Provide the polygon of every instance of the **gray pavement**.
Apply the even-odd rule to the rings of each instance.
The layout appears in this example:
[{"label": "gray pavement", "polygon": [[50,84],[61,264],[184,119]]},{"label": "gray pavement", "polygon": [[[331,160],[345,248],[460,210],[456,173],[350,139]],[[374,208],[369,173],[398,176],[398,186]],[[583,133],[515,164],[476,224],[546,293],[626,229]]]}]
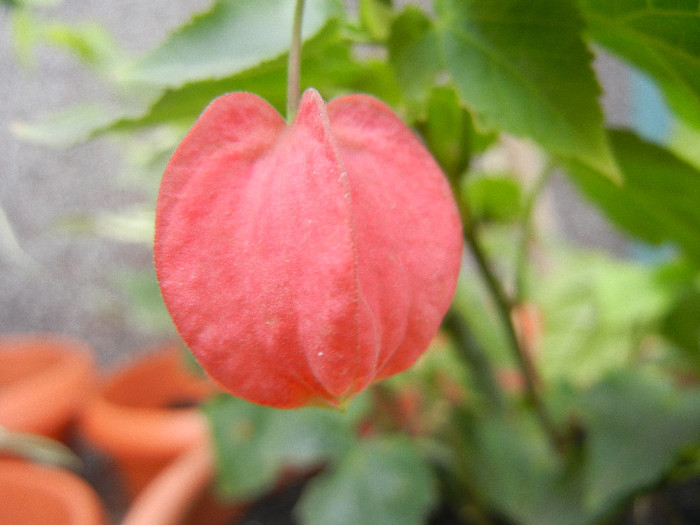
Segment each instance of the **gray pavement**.
[{"label": "gray pavement", "polygon": [[[64,223],[68,218],[100,211],[120,212],[150,197],[141,190],[124,184],[122,175],[125,168],[119,146],[103,139],[67,150],[57,150],[20,141],[9,131],[12,123],[63,109],[82,101],[105,99],[105,86],[65,52],[44,46],[38,47],[33,67],[23,67],[18,62],[12,48],[9,11],[0,5],[0,180],[0,333],[35,332],[58,332],[83,338],[97,348],[102,363],[108,363],[159,342],[166,334],[151,331],[128,308],[129,301],[124,291],[123,279],[134,272],[147,275],[152,272],[151,249],[147,244],[125,243],[88,234],[74,235],[67,232]],[[71,22],[95,21],[107,27],[129,52],[140,53],[157,43],[192,12],[208,4],[205,0],[66,0],[61,4],[44,10],[45,16]]]}]

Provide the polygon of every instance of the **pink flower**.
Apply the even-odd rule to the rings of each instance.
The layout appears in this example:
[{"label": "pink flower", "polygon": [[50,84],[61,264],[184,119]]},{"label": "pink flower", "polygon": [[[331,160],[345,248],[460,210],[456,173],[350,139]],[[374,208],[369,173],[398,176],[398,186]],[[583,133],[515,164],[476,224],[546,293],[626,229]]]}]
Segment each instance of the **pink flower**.
[{"label": "pink flower", "polygon": [[326,104],[312,88],[304,93],[295,121],[289,126],[274,108],[256,95],[239,92],[224,95],[211,103],[177,149],[164,173],[157,204],[155,262],[163,297],[179,333],[206,371],[224,390],[250,401],[284,409],[311,404],[340,404],[373,382],[409,368],[428,346],[452,300],[461,263],[462,237],[460,218],[447,181],[433,158],[409,128],[381,101],[366,95],[345,95]]}]

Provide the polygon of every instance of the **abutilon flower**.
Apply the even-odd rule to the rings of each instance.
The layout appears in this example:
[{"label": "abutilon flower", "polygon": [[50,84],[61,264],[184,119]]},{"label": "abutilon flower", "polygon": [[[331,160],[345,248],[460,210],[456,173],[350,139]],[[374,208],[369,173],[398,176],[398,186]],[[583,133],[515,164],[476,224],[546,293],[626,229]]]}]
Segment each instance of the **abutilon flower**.
[{"label": "abutilon flower", "polygon": [[452,300],[461,263],[462,229],[450,187],[436,162],[411,130],[383,103],[368,95],[345,95],[325,104],[316,90],[306,90],[293,123],[289,126],[273,107],[256,95],[237,91],[213,100],[178,147],[163,176],[157,204],[155,248],[155,265],[163,297],[178,331],[204,369],[225,391],[253,402],[287,409],[312,404],[339,405],[373,382],[409,368],[428,346]]}]

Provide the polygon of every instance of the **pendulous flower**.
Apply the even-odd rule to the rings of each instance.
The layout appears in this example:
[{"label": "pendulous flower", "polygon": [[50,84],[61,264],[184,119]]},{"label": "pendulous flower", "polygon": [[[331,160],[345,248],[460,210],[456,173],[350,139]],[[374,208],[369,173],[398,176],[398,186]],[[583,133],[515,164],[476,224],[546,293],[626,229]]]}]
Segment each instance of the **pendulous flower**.
[{"label": "pendulous flower", "polygon": [[286,409],[312,404],[339,405],[375,381],[408,369],[427,348],[451,302],[461,264],[462,228],[450,187],[433,157],[405,124],[383,103],[368,95],[345,95],[325,104],[316,90],[307,89],[291,126],[270,104],[256,95],[236,91],[213,100],[178,147],[163,176],[157,204],[155,248],[155,265],[163,297],[178,331],[204,369],[225,391],[253,402]]}]

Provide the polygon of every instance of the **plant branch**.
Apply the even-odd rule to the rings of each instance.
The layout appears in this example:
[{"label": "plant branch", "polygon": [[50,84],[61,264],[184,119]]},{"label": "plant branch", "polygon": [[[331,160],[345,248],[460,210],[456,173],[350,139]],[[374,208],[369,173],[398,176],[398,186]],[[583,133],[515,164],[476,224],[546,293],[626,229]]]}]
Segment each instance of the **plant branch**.
[{"label": "plant branch", "polygon": [[31,461],[57,466],[73,470],[78,470],[83,466],[80,458],[61,442],[35,434],[11,431],[0,425],[0,454],[6,453],[23,457]]},{"label": "plant branch", "polygon": [[542,171],[529,194],[524,204],[522,219],[522,232],[516,256],[515,267],[515,289],[514,294],[515,302],[520,302],[526,297],[526,277],[527,261],[530,243],[533,236],[534,223],[533,214],[537,202],[553,173],[553,167],[549,164]]},{"label": "plant branch", "polygon": [[537,374],[533,364],[527,355],[513,323],[512,316],[513,303],[506,295],[495,275],[492,271],[484,253],[476,238],[473,227],[465,227],[465,238],[475,259],[480,272],[494,301],[508,340],[510,348],[522,372],[525,384],[526,395],[553,447],[560,451],[564,449],[566,440],[557,427],[551,417],[539,392]]},{"label": "plant branch", "polygon": [[290,48],[288,62],[287,95],[287,119],[290,123],[295,115],[298,108],[300,96],[300,81],[301,59],[302,33],[302,26],[304,6],[304,0],[297,0],[295,7]]},{"label": "plant branch", "polygon": [[459,187],[453,185],[453,192],[457,202],[463,226],[465,240],[475,260],[487,288],[494,301],[500,319],[506,333],[509,348],[514,356],[523,375],[527,399],[532,406],[539,421],[552,446],[558,451],[564,451],[567,446],[567,438],[561,433],[550,415],[540,394],[538,386],[539,382],[535,368],[527,353],[514,325],[512,315],[514,303],[506,294],[491,267],[477,239],[476,230],[467,201],[463,197]]},{"label": "plant branch", "polygon": [[469,364],[477,386],[495,410],[500,411],[504,405],[502,393],[498,385],[490,363],[479,345],[461,314],[453,308],[447,313],[443,322],[443,329],[452,336],[457,350],[464,360]]}]

